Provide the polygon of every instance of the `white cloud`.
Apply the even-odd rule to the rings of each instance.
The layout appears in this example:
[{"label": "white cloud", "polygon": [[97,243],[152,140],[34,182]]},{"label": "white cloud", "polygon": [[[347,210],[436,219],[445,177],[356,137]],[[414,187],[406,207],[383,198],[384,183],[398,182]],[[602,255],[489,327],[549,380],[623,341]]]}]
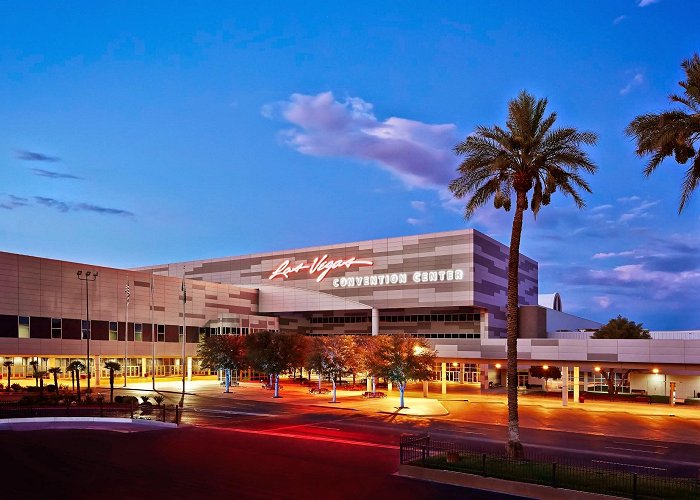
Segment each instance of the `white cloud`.
[{"label": "white cloud", "polygon": [[331,91],[315,95],[292,94],[287,101],[265,106],[261,110],[262,115],[269,117],[279,114],[295,127],[283,132],[285,142],[302,154],[323,157],[340,157],[372,162],[396,176],[409,188],[416,187],[438,189],[454,178],[458,161],[451,149],[457,141],[455,124],[430,124],[395,116],[380,121],[373,112],[373,105],[358,97],[349,97],[341,101],[337,100]]},{"label": "white cloud", "polygon": [[426,210],[426,203],[423,201],[417,201],[413,200],[410,204],[413,209],[423,212]]},{"label": "white cloud", "polygon": [[593,298],[596,304],[600,307],[604,309],[608,309],[612,304],[612,300],[607,296],[594,296]]},{"label": "white cloud", "polygon": [[619,202],[626,203],[640,200],[641,199],[639,196],[633,195],[628,197],[623,197],[617,198],[618,203]]},{"label": "white cloud", "polygon": [[616,25],[620,24],[623,21],[627,19],[627,16],[625,15],[620,15],[613,20],[613,24]]},{"label": "white cloud", "polygon": [[659,201],[647,201],[641,202],[638,206],[631,208],[626,212],[619,217],[618,222],[627,222],[639,218],[644,218],[649,216],[649,212],[648,209],[657,205],[658,205]]},{"label": "white cloud", "polygon": [[592,256],[593,259],[605,259],[615,257],[626,256],[630,256],[634,255],[634,251],[623,251],[621,252],[601,252],[597,253]]},{"label": "white cloud", "polygon": [[620,95],[626,95],[635,87],[641,85],[644,81],[644,77],[642,73],[636,73],[627,85],[626,85],[619,91]]},{"label": "white cloud", "polygon": [[638,5],[640,7],[645,7],[655,3],[657,3],[661,0],[639,0]]},{"label": "white cloud", "polygon": [[603,205],[599,205],[590,209],[591,212],[597,212],[613,208],[613,205],[609,204],[605,204]]},{"label": "white cloud", "polygon": [[422,225],[425,221],[424,219],[412,218],[408,218],[406,221],[407,223],[411,225],[416,226]]}]

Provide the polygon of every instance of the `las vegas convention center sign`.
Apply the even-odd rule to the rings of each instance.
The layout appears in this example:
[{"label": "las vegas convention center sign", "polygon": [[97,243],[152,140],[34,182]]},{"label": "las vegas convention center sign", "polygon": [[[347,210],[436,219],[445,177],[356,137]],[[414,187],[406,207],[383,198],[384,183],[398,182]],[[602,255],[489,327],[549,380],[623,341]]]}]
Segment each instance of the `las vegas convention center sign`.
[{"label": "las vegas convention center sign", "polygon": [[[295,276],[306,274],[320,284],[332,271],[340,269],[350,270],[361,267],[372,266],[374,262],[353,257],[345,259],[329,259],[327,253],[322,256],[314,258],[311,262],[307,261],[293,262],[289,259],[284,260],[270,275],[268,279],[273,280],[278,278],[283,280]],[[337,288],[364,287],[407,284],[409,280],[409,273],[385,273],[383,274],[373,274],[360,276],[338,277],[332,279],[332,287]],[[417,271],[410,273],[411,283],[426,283],[459,281],[464,279],[464,271],[460,269],[446,269],[442,270],[435,270]]]}]

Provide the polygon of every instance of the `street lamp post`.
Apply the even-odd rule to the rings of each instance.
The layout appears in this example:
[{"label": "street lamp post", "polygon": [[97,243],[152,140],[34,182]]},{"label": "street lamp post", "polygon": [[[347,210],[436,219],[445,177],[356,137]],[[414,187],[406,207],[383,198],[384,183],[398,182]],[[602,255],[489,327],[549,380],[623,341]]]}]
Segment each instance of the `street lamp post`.
[{"label": "street lamp post", "polygon": [[[91,380],[90,357],[90,348],[91,328],[89,316],[89,290],[88,283],[96,280],[98,276],[98,272],[86,271],[83,278],[83,270],[78,270],[77,275],[78,279],[85,282],[86,294],[86,313],[87,333],[86,337],[87,343],[87,352],[86,356],[87,370],[87,393],[91,393]],[[81,330],[82,332],[82,325]]]}]

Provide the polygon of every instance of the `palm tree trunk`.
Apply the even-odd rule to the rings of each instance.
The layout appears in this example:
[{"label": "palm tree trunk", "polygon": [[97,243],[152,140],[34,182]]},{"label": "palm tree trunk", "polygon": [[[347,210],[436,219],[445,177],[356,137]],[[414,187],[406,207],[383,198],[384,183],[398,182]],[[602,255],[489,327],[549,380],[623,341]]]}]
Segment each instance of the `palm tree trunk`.
[{"label": "palm tree trunk", "polygon": [[516,208],[513,221],[509,253],[507,296],[507,387],[508,411],[508,434],[507,453],[510,458],[522,458],[523,452],[519,429],[518,401],[517,340],[518,335],[519,275],[519,251],[524,212],[527,207],[527,200],[526,193],[518,191],[517,195]]},{"label": "palm tree trunk", "polygon": [[110,369],[110,403],[113,403],[114,380],[114,369]]},{"label": "palm tree trunk", "polygon": [[81,401],[80,384],[80,372],[78,372],[76,377],[77,389],[77,397],[78,401]]},{"label": "palm tree trunk", "polygon": [[57,372],[54,372],[53,376],[54,380],[54,384],[57,397],[59,394],[59,388],[57,378]]}]

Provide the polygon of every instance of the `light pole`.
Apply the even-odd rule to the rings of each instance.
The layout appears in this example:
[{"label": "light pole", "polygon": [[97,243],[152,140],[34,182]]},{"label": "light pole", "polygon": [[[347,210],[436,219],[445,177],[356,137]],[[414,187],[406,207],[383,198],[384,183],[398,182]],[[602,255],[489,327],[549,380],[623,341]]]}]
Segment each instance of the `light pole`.
[{"label": "light pole", "polygon": [[183,276],[181,290],[183,294],[183,315],[182,338],[182,358],[181,362],[182,380],[182,394],[181,399],[179,404],[181,408],[184,406],[185,388],[185,372],[186,352],[185,348],[186,334],[186,312],[187,290],[185,282],[184,275]]},{"label": "light pole", "polygon": [[86,338],[87,342],[87,354],[86,358],[87,368],[87,393],[91,393],[91,380],[90,357],[90,348],[91,328],[89,316],[89,290],[88,283],[96,280],[98,276],[98,272],[86,271],[83,278],[83,270],[78,270],[77,275],[78,279],[85,282],[86,294],[86,312],[87,334]]}]

